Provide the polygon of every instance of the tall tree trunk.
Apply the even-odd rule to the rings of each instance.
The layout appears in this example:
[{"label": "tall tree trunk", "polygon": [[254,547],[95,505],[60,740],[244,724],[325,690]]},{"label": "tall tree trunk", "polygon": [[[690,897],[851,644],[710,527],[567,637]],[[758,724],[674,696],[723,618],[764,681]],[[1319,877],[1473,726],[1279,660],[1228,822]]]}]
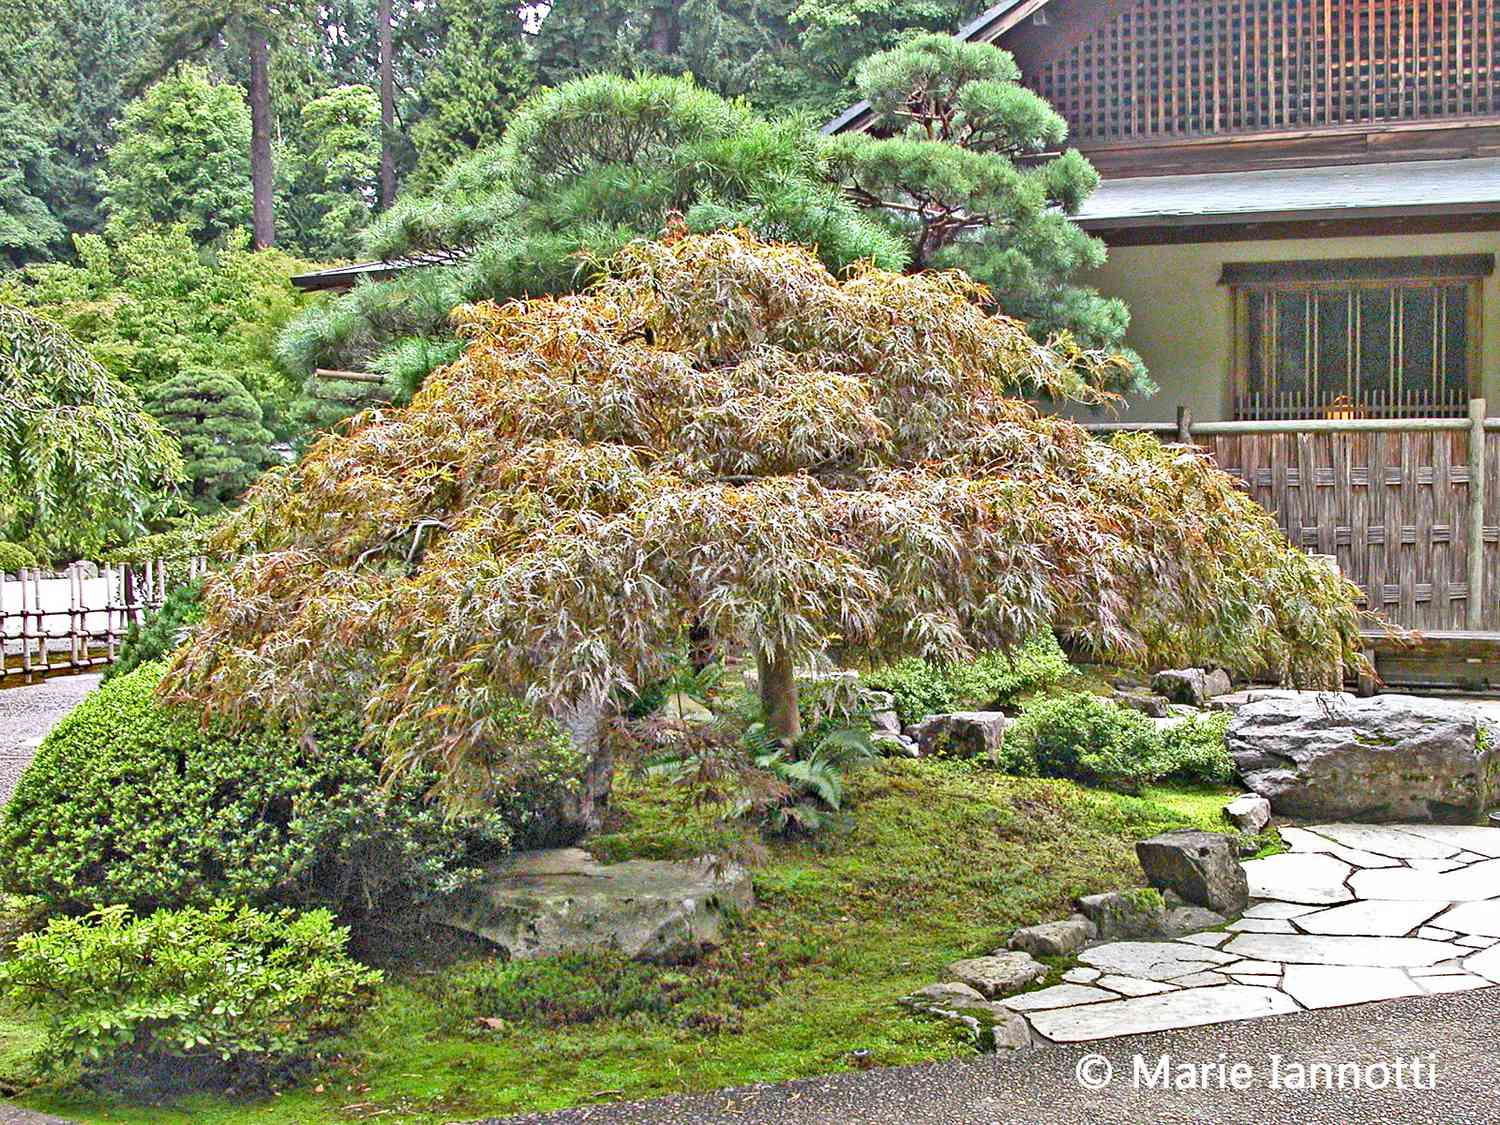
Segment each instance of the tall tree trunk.
[{"label": "tall tree trunk", "polygon": [[787,653],[779,651],[771,654],[759,653],[757,659],[761,700],[773,735],[783,744],[790,745],[800,737],[801,731],[794,663]]},{"label": "tall tree trunk", "polygon": [[269,48],[266,30],[261,27],[253,27],[249,30],[251,135],[251,170],[253,219],[252,232],[253,248],[260,249],[275,245],[274,207],[274,169],[271,150],[271,112],[268,67]]},{"label": "tall tree trunk", "polygon": [[392,0],[379,0],[378,8],[379,38],[379,67],[381,135],[380,160],[380,203],[383,208],[388,207],[395,201],[396,181],[392,138],[395,126],[393,62]]}]

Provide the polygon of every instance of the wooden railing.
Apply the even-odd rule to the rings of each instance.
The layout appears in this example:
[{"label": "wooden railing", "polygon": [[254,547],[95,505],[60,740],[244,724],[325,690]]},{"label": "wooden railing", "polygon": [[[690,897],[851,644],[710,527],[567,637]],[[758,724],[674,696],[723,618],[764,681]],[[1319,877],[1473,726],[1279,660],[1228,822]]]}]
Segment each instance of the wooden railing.
[{"label": "wooden railing", "polygon": [[1485,399],[1469,400],[1466,417],[1390,418],[1323,418],[1195,422],[1184,408],[1174,422],[1085,424],[1093,431],[1141,430],[1206,449],[1275,519],[1292,544],[1336,558],[1344,574],[1364,591],[1366,607],[1409,629],[1500,630],[1500,418],[1487,418]]},{"label": "wooden railing", "polygon": [[142,566],[74,563],[56,574],[27,568],[12,578],[0,573],[0,687],[16,678],[29,683],[50,673],[81,670],[112,663],[131,624],[140,624],[146,611],[158,608],[177,581],[194,579],[206,570],[206,561],[197,559],[170,565],[160,561],[148,561]]}]

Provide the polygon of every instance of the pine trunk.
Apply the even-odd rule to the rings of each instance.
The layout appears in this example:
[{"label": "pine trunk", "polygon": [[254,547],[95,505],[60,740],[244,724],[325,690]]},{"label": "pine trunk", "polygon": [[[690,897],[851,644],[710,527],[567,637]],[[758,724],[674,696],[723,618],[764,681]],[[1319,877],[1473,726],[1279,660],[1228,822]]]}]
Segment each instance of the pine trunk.
[{"label": "pine trunk", "polygon": [[800,737],[801,731],[794,663],[788,654],[779,651],[770,655],[763,653],[758,657],[758,666],[761,700],[772,734],[783,744],[790,745]]},{"label": "pine trunk", "polygon": [[396,193],[396,178],[392,139],[395,128],[393,54],[392,0],[379,0],[379,74],[381,114],[380,179],[380,205],[388,208],[394,201]]},{"label": "pine trunk", "polygon": [[251,148],[251,166],[253,223],[252,232],[254,249],[262,249],[275,244],[274,208],[274,169],[271,150],[271,112],[268,67],[269,46],[265,29],[256,27],[250,30],[249,41],[250,68]]}]

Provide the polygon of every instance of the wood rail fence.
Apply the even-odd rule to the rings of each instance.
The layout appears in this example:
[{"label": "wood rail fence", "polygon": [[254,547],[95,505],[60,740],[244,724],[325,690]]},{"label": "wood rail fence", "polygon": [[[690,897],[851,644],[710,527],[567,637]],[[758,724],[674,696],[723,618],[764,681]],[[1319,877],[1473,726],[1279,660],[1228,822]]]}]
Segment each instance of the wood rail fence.
[{"label": "wood rail fence", "polygon": [[1177,422],[1087,424],[1092,431],[1145,430],[1208,450],[1275,519],[1292,544],[1336,558],[1344,574],[1363,590],[1365,605],[1398,625],[1420,630],[1500,631],[1500,418],[1486,417],[1485,399],[1472,399],[1466,417],[1370,419],[1341,418],[1195,422],[1180,408]]},{"label": "wood rail fence", "polygon": [[82,670],[114,662],[129,626],[142,622],[145,611],[158,608],[179,579],[193,580],[207,569],[205,560],[195,559],[169,565],[161,561],[148,561],[142,566],[73,564],[55,575],[36,570],[23,570],[13,578],[0,573],[0,686],[19,681],[28,683],[52,673]]}]

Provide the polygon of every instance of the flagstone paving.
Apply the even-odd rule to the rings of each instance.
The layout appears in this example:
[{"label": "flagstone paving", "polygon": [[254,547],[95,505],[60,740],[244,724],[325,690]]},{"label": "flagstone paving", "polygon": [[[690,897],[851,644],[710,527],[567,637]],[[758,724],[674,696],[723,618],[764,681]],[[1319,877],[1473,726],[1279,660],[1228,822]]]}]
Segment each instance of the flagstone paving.
[{"label": "flagstone paving", "polygon": [[1500,985],[1500,829],[1458,826],[1331,824],[1281,830],[1290,852],[1244,863],[1253,902],[1241,918],[1219,931],[1190,934],[1171,941],[1117,941],[1094,946],[1080,954],[1081,967],[1064,975],[1068,983],[1000,1001],[1022,1015],[1038,1039],[1072,1043],[1406,997],[1460,992]]}]

